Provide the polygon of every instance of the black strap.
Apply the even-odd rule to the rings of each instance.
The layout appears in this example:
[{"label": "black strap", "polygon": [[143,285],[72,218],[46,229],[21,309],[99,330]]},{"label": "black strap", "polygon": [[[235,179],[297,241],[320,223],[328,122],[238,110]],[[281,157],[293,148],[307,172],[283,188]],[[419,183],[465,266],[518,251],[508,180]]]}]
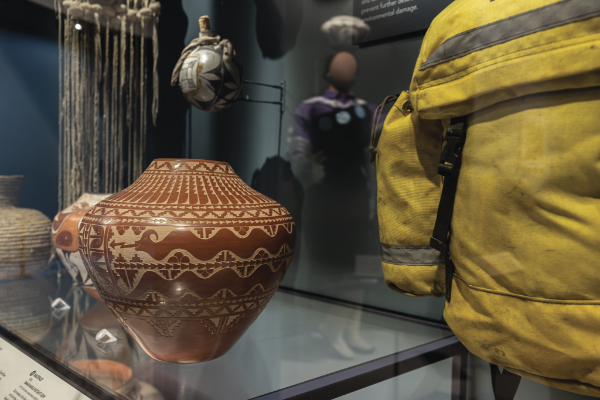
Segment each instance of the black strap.
[{"label": "black strap", "polygon": [[445,136],[446,144],[442,152],[438,169],[438,173],[444,177],[444,182],[436,219],[433,235],[430,240],[430,246],[442,252],[445,260],[445,271],[446,299],[450,303],[452,283],[452,278],[455,270],[455,266],[450,257],[449,250],[449,231],[452,218],[459,173],[460,173],[462,152],[466,139],[466,117],[453,118]]},{"label": "black strap", "polygon": [[516,394],[521,378],[520,376],[510,372],[505,369],[500,373],[499,367],[493,364],[490,364],[493,390],[495,400],[513,400]]}]

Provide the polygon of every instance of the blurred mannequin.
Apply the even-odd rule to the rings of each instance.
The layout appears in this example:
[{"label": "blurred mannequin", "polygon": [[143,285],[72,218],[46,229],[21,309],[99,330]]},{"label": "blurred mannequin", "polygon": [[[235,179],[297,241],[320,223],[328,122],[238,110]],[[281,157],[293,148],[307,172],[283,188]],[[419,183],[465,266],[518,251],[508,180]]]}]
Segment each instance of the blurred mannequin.
[{"label": "blurred mannequin", "polygon": [[[355,136],[359,136],[359,140],[368,140],[370,132],[372,117],[376,107],[357,97],[349,89],[355,81],[358,68],[356,59],[350,52],[340,52],[327,59],[324,75],[325,80],[329,83],[329,87],[322,95],[307,99],[295,110],[293,131],[290,140],[289,155],[295,174],[300,180],[306,189],[312,184],[321,181],[324,175],[323,160],[327,157],[326,150],[321,148],[320,144],[323,134],[340,125],[339,120],[345,125],[352,121],[353,116],[355,121],[362,121],[361,126],[345,126],[346,130],[353,132]],[[356,148],[362,150],[360,143]],[[369,167],[369,163],[364,163]]]},{"label": "blurred mannequin", "polygon": [[[356,80],[358,67],[356,59],[350,52],[339,52],[328,60],[324,76],[330,86],[322,95],[305,100],[297,109],[294,115],[294,128],[290,141],[289,155],[294,173],[304,186],[303,227],[312,287],[317,291],[329,295],[348,299],[360,303],[364,296],[364,281],[355,276],[355,260],[357,255],[378,251],[378,241],[368,236],[369,231],[377,233],[374,227],[374,181],[371,177],[367,151],[373,114],[376,107],[355,96],[349,89]],[[345,358],[354,358],[353,350],[370,351],[373,347],[362,339],[359,334],[360,311],[348,309],[349,315],[331,317],[320,325],[321,333],[332,345],[338,354]]]},{"label": "blurred mannequin", "polygon": [[336,90],[344,96],[347,96],[351,86],[355,81],[358,67],[356,59],[351,53],[345,52],[340,52],[334,56],[330,63],[328,72],[326,73],[326,77],[331,84],[328,90]]}]

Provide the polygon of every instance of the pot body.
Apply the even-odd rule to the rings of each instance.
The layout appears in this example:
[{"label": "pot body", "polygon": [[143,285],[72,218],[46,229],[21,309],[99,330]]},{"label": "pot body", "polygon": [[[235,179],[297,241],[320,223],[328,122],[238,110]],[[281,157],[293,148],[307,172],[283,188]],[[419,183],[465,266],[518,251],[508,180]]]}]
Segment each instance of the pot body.
[{"label": "pot body", "polygon": [[100,295],[124,327],[150,356],[161,361],[184,363],[207,361],[225,354],[256,319],[276,291],[293,256],[296,234],[294,221],[285,208],[247,186],[233,171],[227,163],[201,160],[158,159],[128,188],[100,202],[84,216],[79,227],[79,247],[82,259]]},{"label": "pot body", "polygon": [[90,277],[81,259],[78,249],[78,226],[86,212],[99,202],[111,194],[95,194],[85,193],[72,204],[57,214],[52,221],[52,237],[54,246],[58,257],[75,282],[94,297],[100,299],[97,293]]},{"label": "pot body", "polygon": [[231,106],[239,97],[242,87],[242,68],[235,58],[228,59],[224,55],[224,48],[220,45],[202,45],[195,48],[184,61],[179,76],[180,87],[186,99],[195,106],[205,111],[216,112]]}]

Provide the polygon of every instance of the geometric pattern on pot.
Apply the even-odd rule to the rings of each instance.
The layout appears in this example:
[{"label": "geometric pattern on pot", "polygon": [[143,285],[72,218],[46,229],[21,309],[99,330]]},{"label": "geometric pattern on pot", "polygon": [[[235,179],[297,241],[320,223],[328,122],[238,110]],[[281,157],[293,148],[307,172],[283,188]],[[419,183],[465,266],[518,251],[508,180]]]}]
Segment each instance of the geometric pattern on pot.
[{"label": "geometric pattern on pot", "polygon": [[108,300],[106,304],[113,312],[118,313],[126,325],[128,319],[137,319],[144,320],[151,324],[161,336],[172,337],[176,327],[184,321],[194,320],[199,321],[209,330],[211,335],[224,333],[247,313],[252,313],[254,320],[260,314],[276,291],[279,281],[270,288],[265,290],[262,285],[258,284],[245,294],[238,296],[229,289],[222,289],[209,298],[203,299],[191,293],[182,296],[176,301],[170,300],[170,307],[166,309],[158,306],[165,301],[169,301],[157,292],[149,292],[146,298],[142,301],[114,301]]},{"label": "geometric pattern on pot", "polygon": [[[276,291],[291,261],[294,252],[296,229],[291,215],[278,203],[248,187],[233,171],[227,163],[201,160],[169,160],[160,159],[152,162],[146,171],[128,188],[100,202],[85,215],[79,227],[79,247],[81,256],[100,295],[127,330],[150,355],[160,360],[178,362],[196,362],[215,358],[225,353],[257,317]],[[191,348],[188,340],[202,342]]]}]

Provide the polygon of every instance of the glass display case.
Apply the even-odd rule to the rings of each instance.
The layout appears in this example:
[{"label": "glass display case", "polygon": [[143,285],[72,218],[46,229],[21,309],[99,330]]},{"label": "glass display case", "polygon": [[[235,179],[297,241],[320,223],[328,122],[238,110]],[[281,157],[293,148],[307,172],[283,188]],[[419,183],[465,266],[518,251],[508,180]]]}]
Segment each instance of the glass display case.
[{"label": "glass display case", "polygon": [[[390,394],[401,388],[401,398],[423,397],[445,399],[461,399],[466,395],[466,350],[443,324],[398,317],[381,311],[363,310],[358,307],[281,288],[258,320],[225,356],[205,363],[183,364],[160,362],[147,356],[111,313],[107,306],[72,284],[70,276],[47,273],[34,277],[4,282],[0,288],[5,311],[0,314],[3,372],[0,388],[4,397],[15,391],[26,397],[44,394],[47,399],[57,398],[62,386],[46,376],[53,373],[88,398],[163,399],[211,398],[220,399],[276,399],[297,398],[316,399],[335,398],[345,395],[349,398],[363,398],[354,392],[393,378],[401,380]],[[331,335],[337,327],[357,323],[357,314],[362,314],[361,334],[375,345],[371,350],[351,356],[344,353]],[[23,388],[21,380],[30,377],[32,367],[43,379]],[[18,367],[22,364],[29,366],[24,376]],[[55,272],[59,266],[56,262],[50,272]],[[390,389],[386,388],[380,395],[386,395]]]},{"label": "glass display case", "polygon": [[600,397],[599,280],[597,272],[600,199],[597,115],[599,99],[600,4],[583,0],[489,1],[461,0],[1,0],[0,5],[0,400],[78,399],[180,400],[187,399],[270,399],[577,400]]}]

